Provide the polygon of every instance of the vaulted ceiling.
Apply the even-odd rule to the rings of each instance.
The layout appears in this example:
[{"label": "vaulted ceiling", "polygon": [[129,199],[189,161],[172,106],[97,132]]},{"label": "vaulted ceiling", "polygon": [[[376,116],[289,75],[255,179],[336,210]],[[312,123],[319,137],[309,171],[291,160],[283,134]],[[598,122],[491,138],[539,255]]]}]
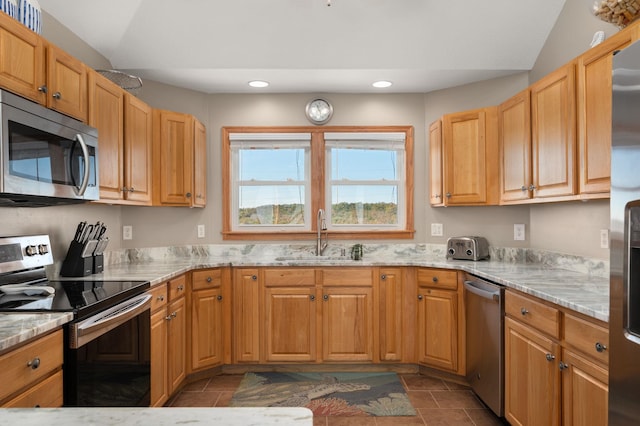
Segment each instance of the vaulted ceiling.
[{"label": "vaulted ceiling", "polygon": [[[246,84],[251,80],[267,80],[271,86],[258,90],[270,93],[306,93],[311,92],[370,93],[374,92],[421,93],[530,70],[562,10],[565,0],[277,0],[38,0],[43,9],[108,59],[113,67],[142,77],[206,93],[252,93],[257,91]],[[370,84],[378,80],[389,80],[394,84],[386,89],[375,89]]]}]

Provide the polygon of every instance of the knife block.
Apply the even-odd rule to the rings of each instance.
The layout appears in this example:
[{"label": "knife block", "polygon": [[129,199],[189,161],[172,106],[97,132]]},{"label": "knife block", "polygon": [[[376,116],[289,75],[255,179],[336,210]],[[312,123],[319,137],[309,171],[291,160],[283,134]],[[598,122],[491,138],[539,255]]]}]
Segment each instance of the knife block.
[{"label": "knife block", "polygon": [[94,262],[92,253],[88,253],[87,247],[90,243],[90,241],[83,244],[73,240],[70,245],[66,256],[61,268],[60,275],[67,277],[78,277],[90,275],[92,274]]},{"label": "knife block", "polygon": [[92,256],[92,273],[95,274],[102,273],[104,268],[104,258],[103,254],[100,254]]}]

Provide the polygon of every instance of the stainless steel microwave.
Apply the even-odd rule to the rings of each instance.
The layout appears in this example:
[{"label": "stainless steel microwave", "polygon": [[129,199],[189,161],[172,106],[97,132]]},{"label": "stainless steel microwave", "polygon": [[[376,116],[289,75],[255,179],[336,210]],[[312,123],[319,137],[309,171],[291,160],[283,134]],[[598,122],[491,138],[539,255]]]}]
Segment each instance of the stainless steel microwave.
[{"label": "stainless steel microwave", "polygon": [[99,199],[98,164],[98,134],[97,130],[77,120],[5,91],[0,90],[0,206],[25,206],[29,207],[76,203]]}]

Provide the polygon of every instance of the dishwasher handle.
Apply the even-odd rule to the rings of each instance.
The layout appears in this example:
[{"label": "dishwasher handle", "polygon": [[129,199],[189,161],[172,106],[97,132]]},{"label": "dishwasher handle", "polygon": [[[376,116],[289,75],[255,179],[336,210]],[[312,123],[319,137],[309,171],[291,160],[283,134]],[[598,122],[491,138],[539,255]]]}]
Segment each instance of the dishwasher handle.
[{"label": "dishwasher handle", "polygon": [[500,290],[492,291],[488,291],[477,286],[475,284],[473,281],[465,281],[464,284],[466,290],[474,294],[487,299],[492,300],[499,303],[501,297]]}]

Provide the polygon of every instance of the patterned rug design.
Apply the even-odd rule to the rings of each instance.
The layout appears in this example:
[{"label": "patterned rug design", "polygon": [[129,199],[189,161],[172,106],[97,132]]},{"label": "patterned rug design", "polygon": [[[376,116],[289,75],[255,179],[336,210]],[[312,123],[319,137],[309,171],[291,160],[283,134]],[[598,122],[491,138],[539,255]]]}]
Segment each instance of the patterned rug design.
[{"label": "patterned rug design", "polygon": [[306,407],[312,410],[315,416],[416,416],[416,411],[412,406],[396,373],[286,373],[265,372],[261,373],[246,373],[239,387],[234,394],[230,403],[230,407]]}]

